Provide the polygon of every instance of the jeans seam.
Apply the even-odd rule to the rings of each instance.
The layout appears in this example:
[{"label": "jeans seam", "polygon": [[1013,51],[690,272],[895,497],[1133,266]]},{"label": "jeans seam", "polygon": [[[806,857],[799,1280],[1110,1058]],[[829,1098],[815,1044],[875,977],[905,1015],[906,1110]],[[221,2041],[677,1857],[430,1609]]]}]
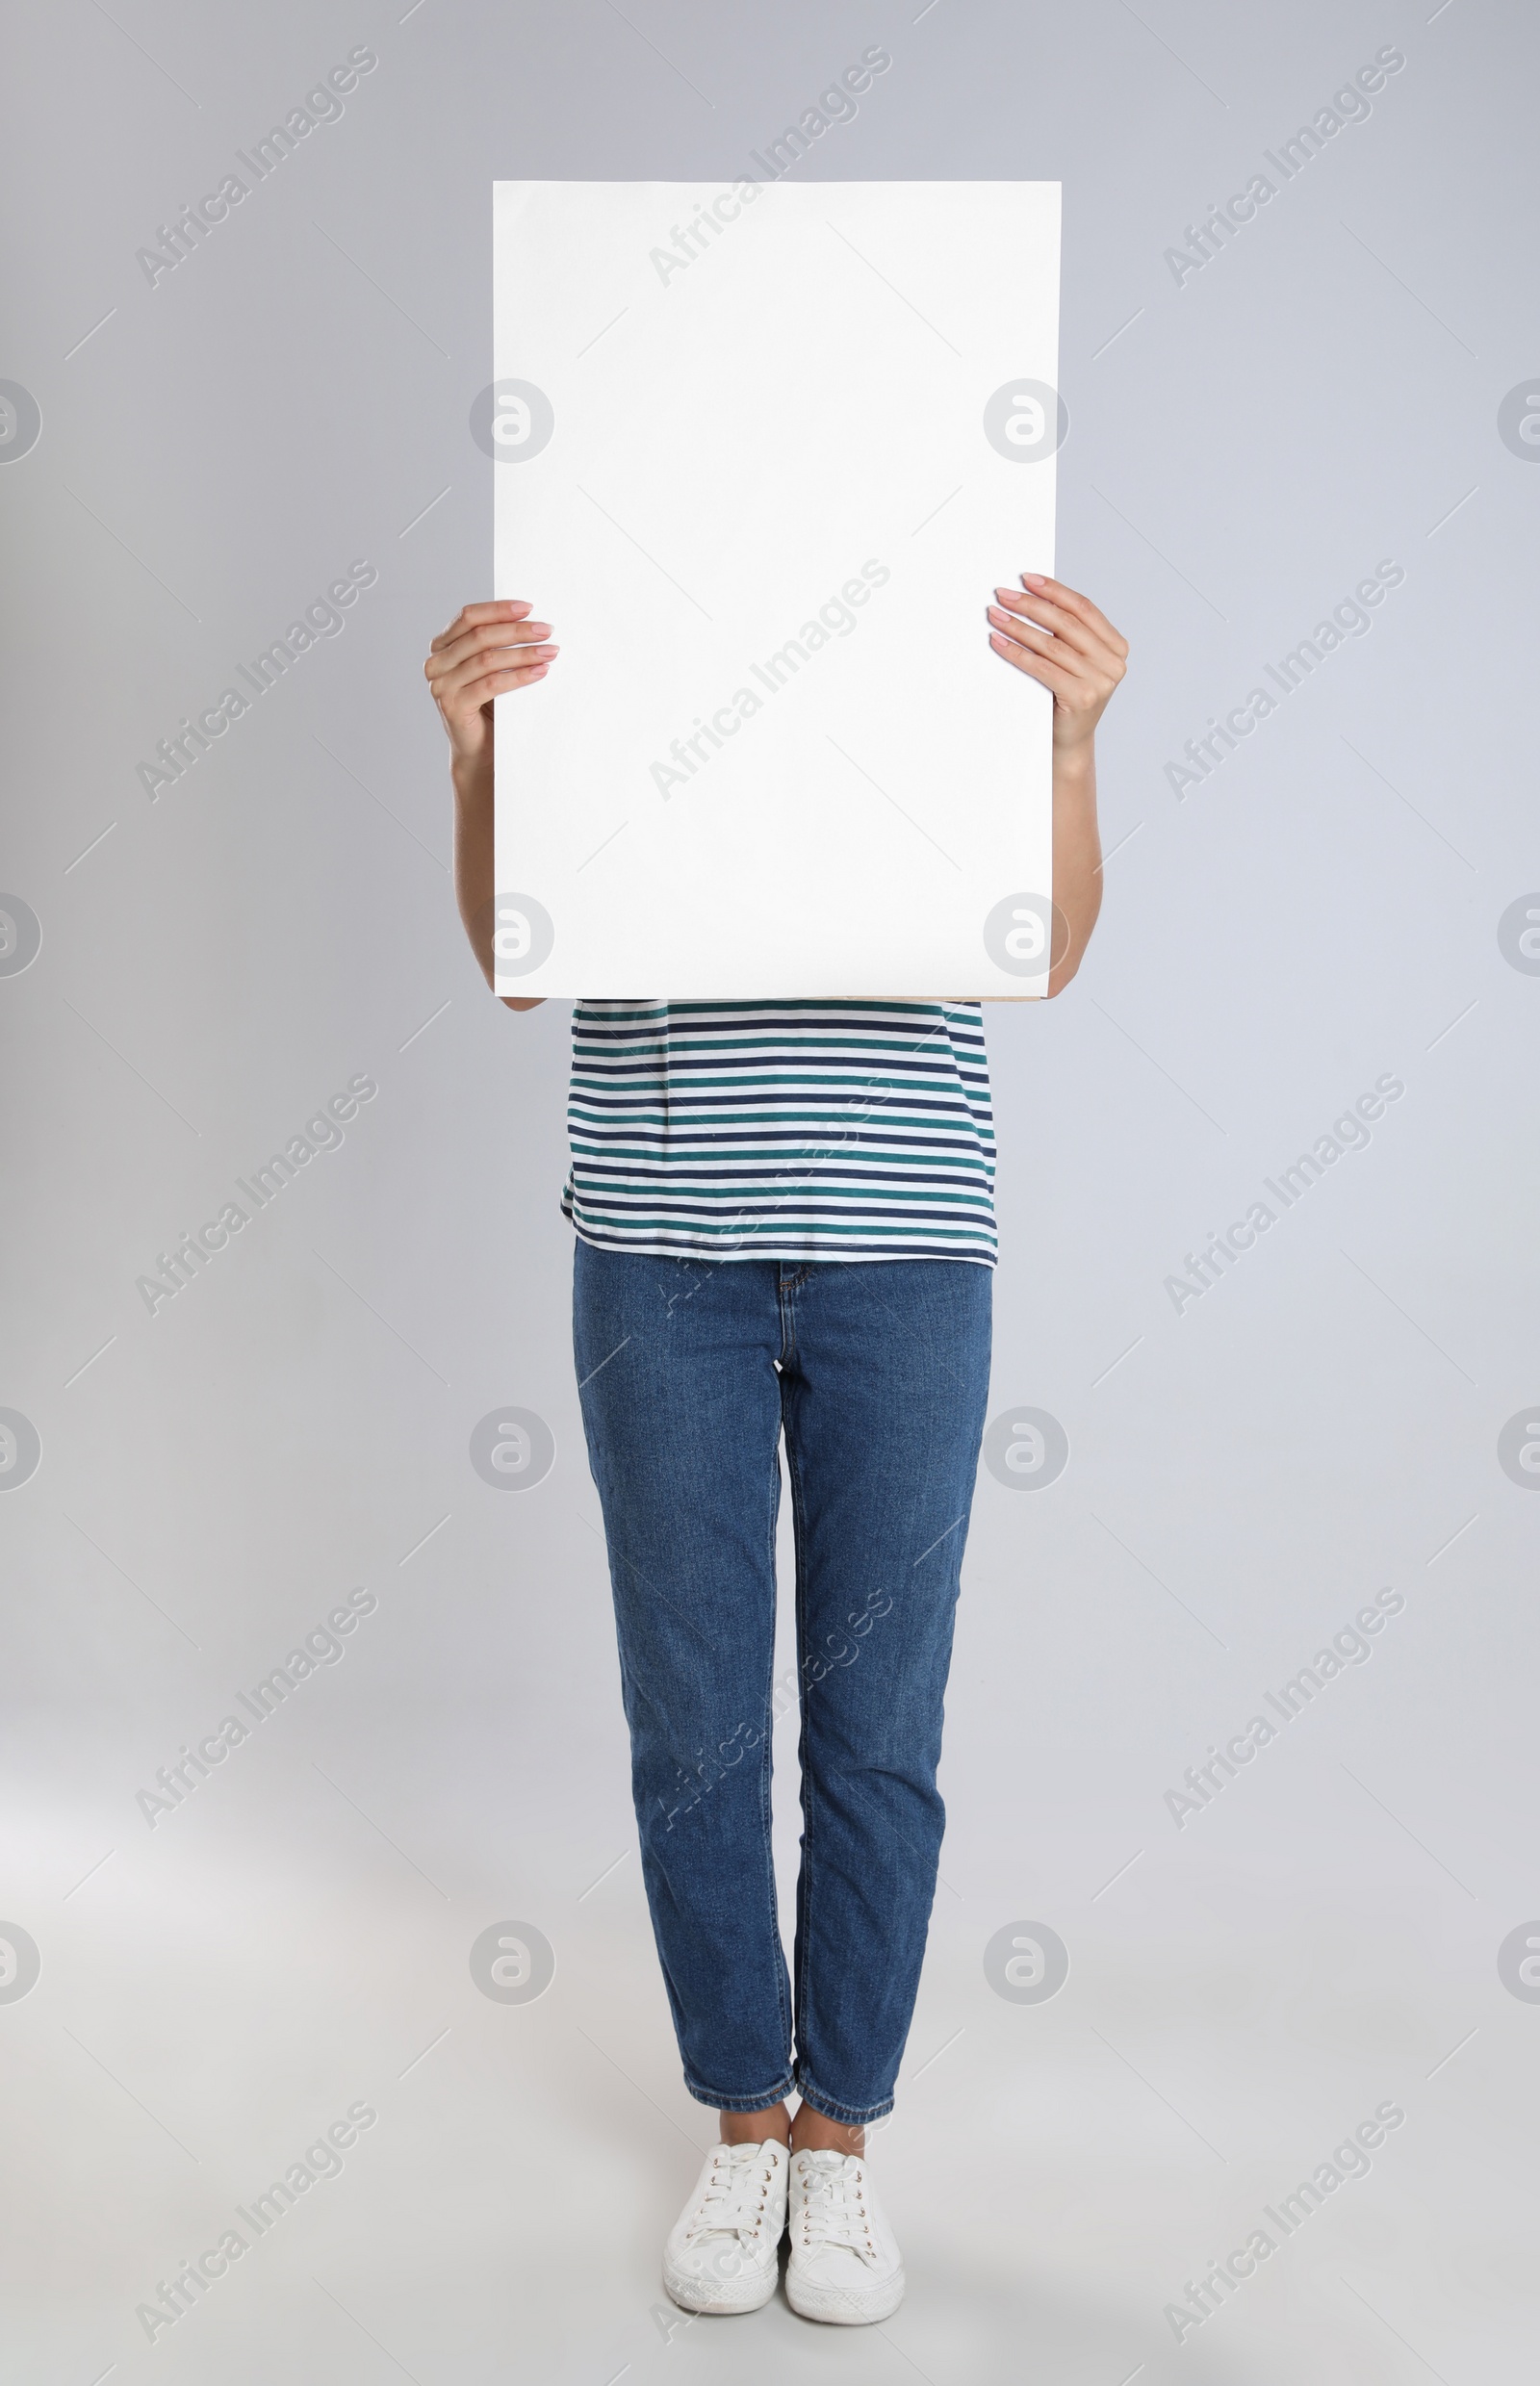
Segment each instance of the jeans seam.
[{"label": "jeans seam", "polygon": [[794,1304],[791,1297],[799,1288],[801,1278],[797,1275],[786,1276],[783,1266],[778,1280],[777,1297],[782,1332],[782,1346],[781,1358],[783,1366],[790,1362],[796,1354],[796,1329]]},{"label": "jeans seam", "polygon": [[806,1522],[801,1476],[790,1430],[786,1434],[787,1470],[791,1490],[796,1581],[795,1619],[798,1672],[800,1799],[804,1823],[802,1860],[799,1869],[799,1912],[801,1947],[795,1988],[797,2060],[800,2068],[809,2008],[814,1875],[814,1785],[809,1758],[808,1699],[811,1686],[806,1675],[807,1605]]},{"label": "jeans seam", "polygon": [[[762,1711],[763,1752],[760,1768],[760,1835],[765,1876],[769,1939],[775,1958],[776,1991],[788,2077],[791,2065],[793,2024],[781,1948],[773,1854],[773,1808],[772,1804],[773,1731],[774,1623],[772,1619]],[[773,1441],[770,1455],[770,1495],[767,1503],[767,1560],[773,1599],[776,1594],[776,1520],[779,1507],[779,1455],[780,1434]]]}]

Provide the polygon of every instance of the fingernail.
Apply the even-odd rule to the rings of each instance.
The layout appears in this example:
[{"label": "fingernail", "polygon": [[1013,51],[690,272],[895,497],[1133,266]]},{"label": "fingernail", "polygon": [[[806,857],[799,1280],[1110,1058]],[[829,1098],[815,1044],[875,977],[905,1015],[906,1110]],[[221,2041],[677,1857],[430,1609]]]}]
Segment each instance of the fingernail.
[{"label": "fingernail", "polygon": [[1020,576],[1024,584],[1030,587],[1039,588],[1046,585],[1046,577],[1040,574],[1032,574],[1024,573]]}]

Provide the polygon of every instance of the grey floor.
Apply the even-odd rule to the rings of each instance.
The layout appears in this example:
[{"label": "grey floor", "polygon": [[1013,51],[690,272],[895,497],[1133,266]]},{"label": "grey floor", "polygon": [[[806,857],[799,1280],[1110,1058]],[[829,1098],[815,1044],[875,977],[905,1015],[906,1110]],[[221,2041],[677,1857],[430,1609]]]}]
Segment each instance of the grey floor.
[{"label": "grey floor", "polygon": [[[90,1624],[104,1714],[11,1861],[12,1902],[47,1920],[42,1976],[4,2015],[11,2377],[90,2386],[99,2378],[492,2381],[830,2373],[973,2381],[1023,2373],[1109,2386],[1130,2379],[1475,2381],[1509,2373],[1533,2336],[1534,2011],[1497,1976],[1492,1885],[1522,1874],[1521,1832],[1505,1854],[1450,1773],[1434,1797],[1393,1756],[1397,1717],[1439,1697],[1458,1650],[1458,1578],[1393,1620],[1363,1680],[1345,1679],[1181,1834],[1150,1796],[1138,1816],[1120,1775],[1141,1732],[1163,1733],[1158,1655],[1202,1636],[1152,1588],[1083,1566],[1072,1614],[1050,1588],[1068,1514],[1045,1529],[1038,1592],[998,1599],[1021,1502],[983,1478],[951,1702],[950,1825],[928,1962],[896,2111],[869,2149],[911,2270],[905,2306],[878,2329],[835,2331],[799,2321],[783,2300],[741,2320],[687,2320],[661,2293],[658,2248],[715,2127],[681,2086],[636,1867],[598,1546],[562,1587],[569,1653],[592,1645],[576,1680],[483,1649],[480,1683],[424,1611],[473,1603],[465,1578],[508,1532],[500,1515],[449,1526],[410,1599],[392,1583],[335,1670],[276,1714],[152,1832],[119,1812],[115,1850],[74,1886],[104,1827],[103,1775],[143,1732],[114,1696],[113,1639],[142,1625],[108,1577],[61,1598],[36,1655],[76,1679]],[[497,2002],[472,1979],[472,1943],[497,1923],[532,1925],[554,1953],[554,1976],[528,2001]],[[983,1949],[1010,1922],[1046,1923],[1069,1950],[1068,1979],[1041,2003],[999,1994]],[[248,2247],[151,2347],[135,2311],[233,2224]],[[251,2204],[357,2103],[378,2116],[344,2153],[257,2238]],[[1383,2105],[1405,2116],[1381,2142],[1285,2235],[1276,2209]],[[1168,2310],[1258,2228],[1277,2249],[1178,2344]],[[1009,1764],[999,1763],[1000,1643],[1030,1632],[1040,1651]],[[778,1858],[786,1911],[795,1861],[794,1713],[778,1726]],[[1092,1643],[1122,1650],[1098,1714]],[[1142,1641],[1149,1680],[1130,1695],[1128,1656]]]}]

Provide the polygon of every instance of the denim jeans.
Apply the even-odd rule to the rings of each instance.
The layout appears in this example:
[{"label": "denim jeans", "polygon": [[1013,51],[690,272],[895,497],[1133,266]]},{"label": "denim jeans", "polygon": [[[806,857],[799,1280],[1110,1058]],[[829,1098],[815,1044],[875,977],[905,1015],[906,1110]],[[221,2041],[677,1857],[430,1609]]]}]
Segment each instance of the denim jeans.
[{"label": "denim jeans", "polygon": [[[688,2091],[712,2108],[752,2112],[798,2091],[829,2117],[857,2125],[887,2114],[917,1991],[945,1814],[936,1780],[960,1571],[985,1414],[989,1362],[991,1270],[961,1261],[706,1263],[606,1251],[578,1241],[575,1268],[575,1346],[585,1431],[606,1531],[645,1886]],[[792,2004],[778,1927],[770,1806],[778,1446],[784,1431],[795,1536],[802,1830]]]}]

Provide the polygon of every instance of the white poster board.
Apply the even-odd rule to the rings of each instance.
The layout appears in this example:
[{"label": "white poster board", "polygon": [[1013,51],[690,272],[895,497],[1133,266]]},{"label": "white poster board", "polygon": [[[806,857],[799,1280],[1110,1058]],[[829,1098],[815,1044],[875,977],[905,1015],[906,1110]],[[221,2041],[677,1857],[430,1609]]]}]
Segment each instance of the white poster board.
[{"label": "white poster board", "polygon": [[1029,994],[1045,991],[1051,895],[1050,697],[988,645],[992,589],[1053,567],[1060,192],[1054,183],[522,183],[495,184],[495,381],[473,409],[472,429],[496,461],[495,594],[529,599],[562,650],[545,681],[497,700],[497,991],[602,998]]}]

